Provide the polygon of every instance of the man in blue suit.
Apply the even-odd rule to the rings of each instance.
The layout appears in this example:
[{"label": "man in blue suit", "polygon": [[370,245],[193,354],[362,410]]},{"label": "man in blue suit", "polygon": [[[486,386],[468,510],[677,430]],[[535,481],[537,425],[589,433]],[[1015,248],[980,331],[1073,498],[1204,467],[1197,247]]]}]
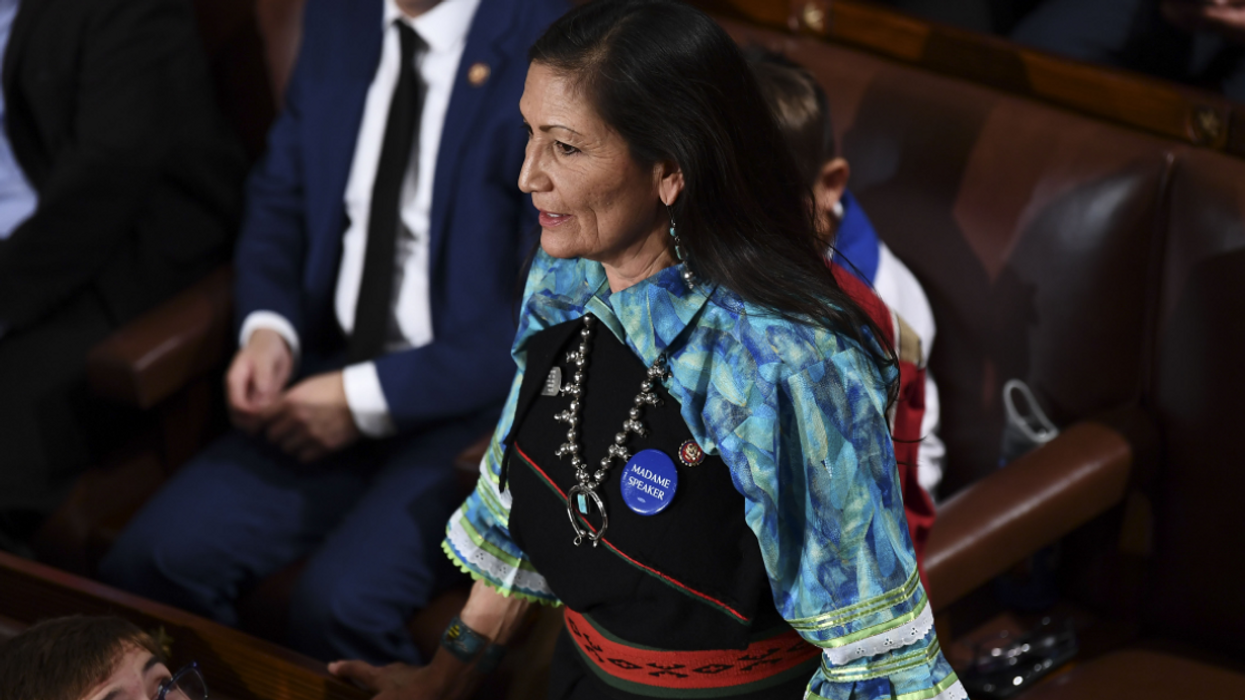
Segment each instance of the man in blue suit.
[{"label": "man in blue suit", "polygon": [[293,594],[288,634],[291,645],[320,658],[420,661],[403,622],[433,596],[451,574],[438,549],[446,521],[459,500],[451,468],[454,455],[493,425],[514,373],[508,353],[517,276],[536,214],[515,185],[527,141],[517,109],[527,69],[526,50],[566,6],[559,0],[308,0],[302,49],[265,156],[250,179],[248,207],[236,254],[240,347],[225,381],[235,429],[195,458],[136,516],[101,566],[101,576],[110,583],[234,624],[236,598],[252,584],[304,557],[310,557]]}]

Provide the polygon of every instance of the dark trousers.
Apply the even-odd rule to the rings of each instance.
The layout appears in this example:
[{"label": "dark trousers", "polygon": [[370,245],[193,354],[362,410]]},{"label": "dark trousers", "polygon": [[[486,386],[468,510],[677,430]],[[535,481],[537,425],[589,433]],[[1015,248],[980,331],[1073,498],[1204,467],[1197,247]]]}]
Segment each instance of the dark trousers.
[{"label": "dark trousers", "polygon": [[236,624],[235,601],[250,585],[300,559],[311,557],[296,586],[289,609],[289,646],[320,659],[361,658],[377,663],[421,661],[404,623],[456,574],[440,547],[449,517],[464,497],[452,470],[454,456],[495,424],[496,412],[491,412],[398,438],[365,442],[313,465],[302,465],[261,440],[232,431],[180,470],[133,519],[101,565],[100,578],[116,586],[202,614],[226,624]]},{"label": "dark trousers", "polygon": [[0,338],[0,547],[18,551],[40,519],[55,507],[74,477],[95,457],[99,447],[97,436],[112,433],[102,422],[113,422],[119,417],[117,411],[99,411],[98,402],[92,399],[85,380],[85,358],[91,347],[112,332],[113,324],[95,292],[83,292],[38,323]]}]

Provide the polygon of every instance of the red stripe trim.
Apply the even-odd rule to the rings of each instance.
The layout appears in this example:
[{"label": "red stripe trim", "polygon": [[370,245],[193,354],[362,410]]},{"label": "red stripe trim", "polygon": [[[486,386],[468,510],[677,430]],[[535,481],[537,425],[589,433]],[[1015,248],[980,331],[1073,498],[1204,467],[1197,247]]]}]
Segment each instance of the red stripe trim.
[{"label": "red stripe trim", "polygon": [[817,657],[821,650],[802,639],[796,631],[790,629],[776,636],[751,643],[746,649],[671,651],[635,647],[614,639],[594,625],[590,619],[566,607],[565,616],[567,627],[583,656],[607,675],[620,680],[652,687],[679,689],[706,689],[736,687],[758,682],[790,670]]},{"label": "red stripe trim", "polygon": [[[742,622],[749,622],[748,618],[716,598],[700,592],[661,572],[639,562],[622,552],[605,538],[601,538],[600,542],[604,543],[611,551],[631,564],[681,590],[711,603],[732,615]],[[516,442],[513,447],[533,469],[537,471],[556,492],[565,500],[567,496],[548,475],[526,454]],[[579,517],[594,533],[596,529],[585,518]]]}]

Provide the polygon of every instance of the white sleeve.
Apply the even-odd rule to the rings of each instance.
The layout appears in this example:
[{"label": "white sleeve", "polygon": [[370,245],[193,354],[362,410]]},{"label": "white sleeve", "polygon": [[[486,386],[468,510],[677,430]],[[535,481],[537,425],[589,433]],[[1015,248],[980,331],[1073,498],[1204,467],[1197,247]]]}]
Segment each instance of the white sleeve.
[{"label": "white sleeve", "polygon": [[938,392],[932,376],[927,369],[925,381],[925,409],[921,426],[921,441],[918,448],[918,484],[937,501],[936,490],[942,478],[945,447],[938,435],[940,424],[940,404]]},{"label": "white sleeve", "polygon": [[380,382],[375,364],[371,361],[348,366],[343,371],[343,385],[348,405],[355,423],[361,433],[369,437],[378,438],[390,436],[396,432]]},{"label": "white sleeve", "polygon": [[884,243],[879,243],[879,262],[874,281],[874,288],[884,303],[898,313],[920,338],[922,347],[923,361],[927,363],[935,339],[936,329],[932,311],[926,295],[918,280],[905,264],[896,257]]},{"label": "white sleeve", "polygon": [[256,311],[249,314],[243,322],[239,336],[239,347],[245,347],[255,331],[262,329],[272,330],[279,334],[286,342],[291,352],[294,367],[298,366],[300,355],[300,344],[298,334],[290,322],[282,315],[269,311]]}]

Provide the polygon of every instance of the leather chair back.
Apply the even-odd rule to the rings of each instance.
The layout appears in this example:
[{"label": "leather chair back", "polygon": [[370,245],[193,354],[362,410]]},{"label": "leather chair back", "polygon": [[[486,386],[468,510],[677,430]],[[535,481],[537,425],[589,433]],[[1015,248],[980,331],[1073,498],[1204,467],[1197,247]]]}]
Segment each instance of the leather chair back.
[{"label": "leather chair back", "polygon": [[220,108],[229,124],[234,128],[252,159],[257,158],[263,149],[268,129],[274,119],[296,56],[301,32],[301,13],[304,0],[195,0],[196,17],[213,76]]},{"label": "leather chair back", "polygon": [[1026,381],[1058,426],[1139,400],[1149,339],[1146,326],[1147,297],[1155,282],[1151,267],[1160,192],[1168,165],[1160,141],[944,79],[913,82],[907,75],[886,73],[875,80],[862,99],[856,120],[843,139],[843,152],[857,167],[856,193],[883,238],[901,259],[906,260],[927,290],[939,327],[930,366],[944,396],[942,435],[948,450],[945,491],[949,493],[997,467],[1004,416],[1001,386],[1012,377]]},{"label": "leather chair back", "polygon": [[1159,206],[1171,164],[1166,142],[955,79],[938,76],[812,39],[786,37],[730,25],[742,41],[767,44],[809,68],[827,90],[841,153],[853,167],[849,184],[884,240],[918,277],[928,294],[938,325],[930,366],[940,390],[947,459],[941,495],[945,497],[997,468],[1004,421],[1001,390],[1008,378],[1024,379],[1060,426],[1140,399],[1150,351],[1147,315],[1158,272],[1153,263],[1158,236]]},{"label": "leather chair back", "polygon": [[1239,511],[1245,489],[1245,464],[1237,438],[1245,423],[1242,395],[1245,390],[1245,205],[1245,161],[1191,148],[1180,155],[1172,185],[1164,252],[1153,407],[1164,439],[1163,467],[1150,490],[1154,508],[1149,594],[1143,609],[1147,627],[1170,637],[1245,659],[1245,598],[1239,595],[1245,573]]}]

